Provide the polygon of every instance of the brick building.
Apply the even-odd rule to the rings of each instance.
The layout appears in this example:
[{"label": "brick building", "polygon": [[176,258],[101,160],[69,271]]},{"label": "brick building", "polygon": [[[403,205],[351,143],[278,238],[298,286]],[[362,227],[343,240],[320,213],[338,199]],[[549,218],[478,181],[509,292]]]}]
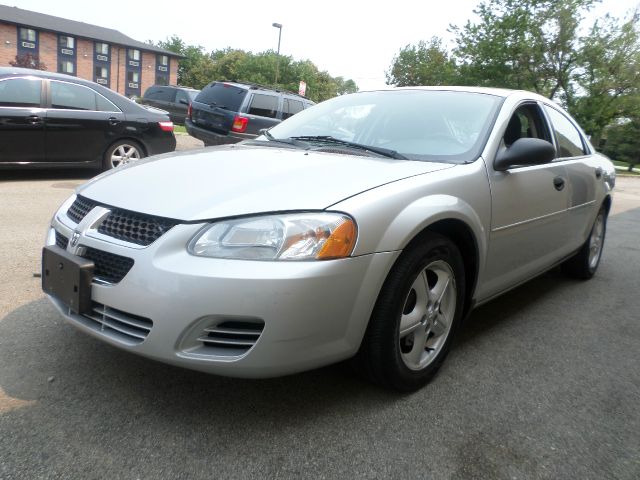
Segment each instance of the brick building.
[{"label": "brick building", "polygon": [[148,87],[154,84],[177,84],[177,72],[179,56],[175,53],[135,40],[115,30],[17,8],[0,5],[0,66],[10,66],[10,62],[15,60],[17,55],[31,54],[38,57],[48,70],[73,75],[99,83],[127,96],[141,96]]}]

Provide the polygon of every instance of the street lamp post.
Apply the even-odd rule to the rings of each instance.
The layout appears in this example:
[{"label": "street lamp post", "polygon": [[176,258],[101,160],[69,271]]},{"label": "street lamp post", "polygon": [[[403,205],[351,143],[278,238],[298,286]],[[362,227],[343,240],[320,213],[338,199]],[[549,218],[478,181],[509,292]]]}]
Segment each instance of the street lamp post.
[{"label": "street lamp post", "polygon": [[281,40],[282,24],[273,22],[272,26],[279,29],[278,43],[277,54],[276,66],[275,81],[276,87],[278,82],[279,64],[280,46]]}]

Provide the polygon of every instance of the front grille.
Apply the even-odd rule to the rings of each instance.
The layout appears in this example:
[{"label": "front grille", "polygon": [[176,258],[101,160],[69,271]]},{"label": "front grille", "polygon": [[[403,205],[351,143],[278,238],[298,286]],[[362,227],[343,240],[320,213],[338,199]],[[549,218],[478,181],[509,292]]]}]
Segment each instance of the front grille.
[{"label": "front grille", "polygon": [[120,209],[114,209],[103,222],[98,229],[99,232],[111,237],[144,246],[148,246],[174,226],[176,222],[168,219],[140,214]]},{"label": "front grille", "polygon": [[56,231],[55,234],[55,244],[62,249],[66,250],[68,243],[68,238]]},{"label": "front grille", "polygon": [[153,327],[153,321],[150,319],[118,310],[96,302],[94,302],[92,312],[81,316],[86,320],[85,325],[99,332],[128,344],[139,344],[143,342]]},{"label": "front grille", "polygon": [[220,354],[229,354],[236,355],[243,354],[256,344],[264,328],[264,323],[258,323],[242,321],[225,321],[217,325],[205,328],[201,335],[197,340],[208,350],[213,349],[217,350],[219,349],[228,351]]},{"label": "front grille", "polygon": [[79,223],[97,204],[97,203],[83,197],[78,196],[74,202],[67,211],[67,216],[72,219],[75,223]]},{"label": "front grille", "polygon": [[[109,214],[98,228],[98,232],[113,238],[143,246],[148,246],[177,224],[176,221],[160,217],[138,213],[127,210],[105,206],[111,210]],[[78,196],[66,213],[75,223],[79,223],[98,203],[80,196]]]},{"label": "front grille", "polygon": [[94,277],[109,283],[119,283],[129,271],[134,263],[133,259],[96,249],[87,246],[85,253],[81,256],[93,261],[95,265],[94,272]]}]

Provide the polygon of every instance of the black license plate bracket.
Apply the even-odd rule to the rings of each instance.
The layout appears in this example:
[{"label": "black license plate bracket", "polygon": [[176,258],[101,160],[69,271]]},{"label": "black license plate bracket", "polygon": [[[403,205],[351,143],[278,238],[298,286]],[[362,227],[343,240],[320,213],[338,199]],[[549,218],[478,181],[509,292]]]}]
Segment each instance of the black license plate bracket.
[{"label": "black license plate bracket", "polygon": [[94,268],[94,262],[70,253],[55,245],[43,247],[42,258],[42,287],[44,292],[55,297],[68,306],[74,313],[83,314],[90,312],[92,308],[91,295],[91,285]]}]

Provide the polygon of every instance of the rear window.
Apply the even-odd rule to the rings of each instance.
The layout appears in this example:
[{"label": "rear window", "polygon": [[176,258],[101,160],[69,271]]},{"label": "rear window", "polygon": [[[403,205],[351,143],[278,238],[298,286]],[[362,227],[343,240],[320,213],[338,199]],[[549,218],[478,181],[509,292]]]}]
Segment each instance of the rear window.
[{"label": "rear window", "polygon": [[202,103],[220,107],[233,111],[238,111],[247,93],[246,89],[237,87],[229,84],[216,82],[207,86],[200,92],[196,98],[196,101]]},{"label": "rear window", "polygon": [[174,96],[174,90],[169,88],[150,87],[145,93],[144,96],[145,99],[165,101],[172,101]]}]

